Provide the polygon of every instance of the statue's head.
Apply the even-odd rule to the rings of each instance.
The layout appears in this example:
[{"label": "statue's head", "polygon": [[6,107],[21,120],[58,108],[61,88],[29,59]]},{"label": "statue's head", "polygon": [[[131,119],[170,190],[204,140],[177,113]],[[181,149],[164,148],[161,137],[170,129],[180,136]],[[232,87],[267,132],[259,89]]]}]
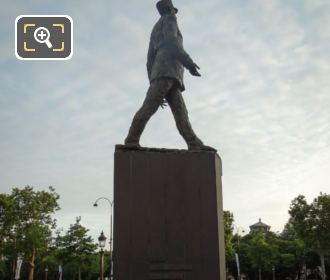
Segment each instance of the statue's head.
[{"label": "statue's head", "polygon": [[156,5],[157,9],[160,14],[160,15],[169,14],[173,12],[173,10],[176,14],[178,11],[178,9],[174,7],[172,1],[170,0],[159,0]]}]

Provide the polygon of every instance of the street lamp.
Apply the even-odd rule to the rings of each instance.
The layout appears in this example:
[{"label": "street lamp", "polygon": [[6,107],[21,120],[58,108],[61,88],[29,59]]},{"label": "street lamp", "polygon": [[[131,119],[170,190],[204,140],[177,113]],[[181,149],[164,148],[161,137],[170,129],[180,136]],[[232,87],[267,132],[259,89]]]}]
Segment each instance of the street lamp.
[{"label": "street lamp", "polygon": [[95,207],[99,206],[98,205],[98,201],[104,199],[102,200],[106,200],[109,203],[110,207],[110,242],[109,240],[110,246],[110,259],[109,274],[110,280],[112,279],[113,257],[113,249],[112,251],[113,245],[113,201],[105,197],[101,197],[97,199],[93,205]]},{"label": "street lamp", "polygon": [[0,209],[0,227],[4,226],[3,225],[2,217],[4,212],[4,208],[1,204]]},{"label": "street lamp", "polygon": [[103,230],[98,238],[100,250],[100,280],[104,280],[104,253],[103,248],[105,247],[106,239],[105,234],[104,236]]},{"label": "street lamp", "polygon": [[303,269],[304,279],[307,280],[307,267],[305,262],[303,265]]},{"label": "street lamp", "polygon": [[237,269],[238,280],[241,280],[240,268],[239,257],[239,231],[241,230],[243,234],[246,231],[241,227],[237,227],[234,223],[233,226],[236,230],[237,234],[236,232],[237,238],[237,252],[235,253],[235,257],[236,261]]},{"label": "street lamp", "polygon": [[239,252],[239,247],[240,243],[239,245],[240,240],[239,239],[239,234],[241,230],[241,233],[245,233],[244,227],[243,229],[241,226],[237,227],[234,223],[233,225],[234,229],[236,229],[237,241],[237,248]]},{"label": "street lamp", "polygon": [[275,278],[275,267],[273,264],[272,269],[273,280],[277,280]]},{"label": "street lamp", "polygon": [[47,266],[44,270],[45,274],[45,280],[49,279],[48,278],[48,268]]}]

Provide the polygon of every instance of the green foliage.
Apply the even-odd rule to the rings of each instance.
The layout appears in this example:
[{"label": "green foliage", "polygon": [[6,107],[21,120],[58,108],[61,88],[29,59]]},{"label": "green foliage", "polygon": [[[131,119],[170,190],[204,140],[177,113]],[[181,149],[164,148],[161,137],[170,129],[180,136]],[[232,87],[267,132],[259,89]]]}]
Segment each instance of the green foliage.
[{"label": "green foliage", "polygon": [[70,225],[69,230],[62,236],[58,235],[56,239],[56,256],[60,263],[62,263],[65,273],[69,278],[69,275],[73,277],[82,273],[84,274],[85,278],[92,273],[96,273],[98,268],[97,263],[97,255],[95,252],[97,248],[97,244],[94,243],[92,238],[87,235],[89,230],[80,224],[82,218],[78,217],[76,220],[75,224]]},{"label": "green foliage", "polygon": [[224,224],[225,240],[226,260],[227,262],[232,261],[234,257],[233,238],[233,226],[234,218],[233,213],[232,213],[229,211],[224,211]]},{"label": "green foliage", "polygon": [[0,194],[0,205],[3,210],[0,219],[0,223],[3,225],[0,229],[1,250],[0,255],[4,256],[14,264],[18,254],[22,256],[25,262],[31,262],[32,271],[36,260],[41,260],[45,255],[52,236],[51,230],[56,227],[56,221],[52,216],[59,208],[58,202],[59,196],[51,186],[47,191],[35,191],[32,187],[28,186],[22,189],[13,188],[12,193],[8,195],[4,194]]},{"label": "green foliage", "polygon": [[311,204],[308,204],[304,196],[300,195],[292,201],[289,212],[291,216],[291,222],[294,229],[297,233],[299,237],[303,240],[312,248],[318,251],[329,251],[330,247],[330,195],[324,194],[321,193],[317,198],[315,198]]},{"label": "green foliage", "polygon": [[302,267],[303,261],[306,256],[306,248],[304,243],[298,238],[292,239],[292,232],[288,238],[286,230],[280,236],[270,231],[267,232],[263,231],[253,231],[241,238],[240,245],[240,256],[241,272],[249,275],[251,279],[257,279],[259,270],[261,271],[262,276],[267,278],[272,277],[272,268],[276,269],[277,279],[285,279],[285,277],[294,277]]},{"label": "green foliage", "polygon": [[[34,270],[34,266],[29,266],[30,262],[35,264],[35,279],[44,279],[45,268],[49,269],[48,280],[57,279],[58,265],[62,265],[65,279],[97,279],[99,270],[99,254],[97,250],[97,246],[88,234],[88,229],[82,225],[80,216],[69,228],[65,233],[57,232],[56,237],[52,234],[56,228],[56,221],[53,217],[54,212],[59,210],[58,202],[59,196],[51,186],[47,191],[36,191],[29,186],[22,189],[14,188],[11,194],[0,194],[0,235],[0,279],[11,279],[13,272],[13,266],[19,253],[24,259],[22,270],[22,279],[28,279],[28,273]],[[330,250],[330,196],[326,194],[320,194],[312,203],[308,204],[304,196],[298,196],[292,202],[289,210],[290,218],[283,231],[280,235],[267,231],[255,231],[243,236],[233,235],[234,217],[232,213],[224,210],[224,221],[225,243],[227,267],[232,274],[236,275],[235,251],[239,253],[241,273],[248,274],[251,279],[257,279],[259,272],[263,279],[272,279],[272,269],[276,268],[276,279],[301,279],[302,268],[306,265],[310,268],[315,268],[319,263],[318,255],[320,257],[323,270],[326,264],[325,259]],[[109,252],[105,252],[105,275],[108,275],[110,256]]]},{"label": "green foliage", "polygon": [[330,250],[330,195],[321,193],[318,197],[314,199],[312,203],[308,204],[304,196],[300,195],[294,199],[291,203],[289,211],[292,227],[296,233],[305,243],[308,247],[319,253],[323,273],[323,279],[325,279],[325,256]]},{"label": "green foliage", "polygon": [[275,264],[278,257],[278,248],[276,242],[273,242],[277,239],[273,236],[268,236],[271,234],[260,231],[251,232],[251,236],[249,242],[247,243],[248,247],[247,255],[251,262],[252,268],[260,268],[266,270],[270,270],[273,265]]}]

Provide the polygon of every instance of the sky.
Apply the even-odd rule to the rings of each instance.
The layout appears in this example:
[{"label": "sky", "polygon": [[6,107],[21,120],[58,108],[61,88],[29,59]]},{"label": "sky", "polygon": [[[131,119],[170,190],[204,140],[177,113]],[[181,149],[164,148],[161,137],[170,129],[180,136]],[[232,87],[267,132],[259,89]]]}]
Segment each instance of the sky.
[{"label": "sky", "polygon": [[[309,202],[321,192],[330,193],[330,6],[330,0],[188,0],[178,0],[173,2],[179,10],[178,23],[184,38],[184,47],[201,69],[202,78],[191,77],[186,71],[184,97],[195,133],[208,145],[216,147],[223,162],[223,192],[224,208],[233,212],[236,226],[246,229],[260,218],[275,231],[281,231],[288,219],[288,210],[291,200],[300,194],[304,194]],[[156,1],[126,0],[100,0],[96,1],[2,0],[0,14],[0,192],[9,193],[13,187],[34,186],[36,190],[45,190],[51,184],[60,195],[60,211],[56,213],[59,227],[65,230],[81,215],[83,225],[89,228],[95,241],[102,229],[109,238],[110,218],[110,207],[106,201],[101,201],[96,209],[92,205],[99,196],[113,198],[113,156],[115,144],[123,143],[134,114],[142,103],[148,87],[146,59],[150,33],[159,16],[155,8]],[[14,22],[16,17],[25,14],[63,14],[72,16],[74,29],[74,51],[72,59],[65,61],[20,61],[15,56]],[[142,146],[185,149],[186,145],[176,129],[173,117],[168,108],[157,112],[149,122],[141,139]]]}]

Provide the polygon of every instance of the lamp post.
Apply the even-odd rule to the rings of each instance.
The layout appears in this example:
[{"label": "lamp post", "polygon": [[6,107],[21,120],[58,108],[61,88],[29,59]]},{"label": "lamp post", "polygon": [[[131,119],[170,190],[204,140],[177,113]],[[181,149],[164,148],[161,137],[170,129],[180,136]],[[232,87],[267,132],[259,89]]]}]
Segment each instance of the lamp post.
[{"label": "lamp post", "polygon": [[47,266],[44,270],[45,274],[45,280],[49,279],[48,278],[48,268]]},{"label": "lamp post", "polygon": [[45,280],[49,279],[48,278],[48,266],[46,266],[45,271]]},{"label": "lamp post", "polygon": [[239,231],[241,230],[243,234],[246,231],[241,227],[237,227],[234,223],[233,226],[236,230],[237,240],[237,252],[235,254],[235,258],[236,260],[238,280],[241,280],[240,266],[239,259]]},{"label": "lamp post", "polygon": [[307,280],[307,267],[305,262],[303,265],[303,270],[304,280]]},{"label": "lamp post", "polygon": [[104,234],[102,230],[101,234],[98,239],[99,243],[100,251],[100,280],[104,280],[104,253],[103,248],[105,247],[106,239],[105,235]]},{"label": "lamp post", "polygon": [[273,280],[276,280],[275,275],[275,267],[273,264],[272,268],[272,272]]},{"label": "lamp post", "polygon": [[2,227],[3,226],[2,221],[2,216],[4,212],[4,208],[1,204],[0,207],[0,227]]},{"label": "lamp post", "polygon": [[98,205],[98,201],[104,199],[102,200],[106,200],[109,203],[110,207],[110,238],[109,242],[110,246],[110,259],[109,274],[110,280],[112,279],[113,260],[113,249],[112,251],[113,245],[113,201],[105,197],[101,197],[97,199],[93,205],[95,207],[99,206]]}]

